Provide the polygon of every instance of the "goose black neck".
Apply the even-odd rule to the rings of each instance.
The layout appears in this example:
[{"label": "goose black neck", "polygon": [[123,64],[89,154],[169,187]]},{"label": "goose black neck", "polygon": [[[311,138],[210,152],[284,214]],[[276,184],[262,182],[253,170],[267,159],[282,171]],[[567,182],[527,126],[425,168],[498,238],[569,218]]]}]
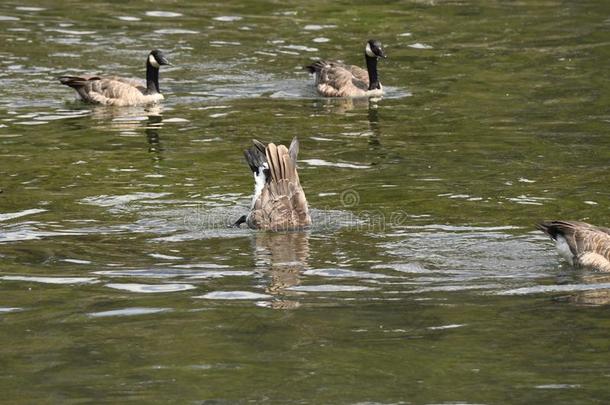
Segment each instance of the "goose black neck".
[{"label": "goose black neck", "polygon": [[147,94],[153,94],[160,93],[159,84],[159,68],[155,67],[147,60],[146,66],[146,70]]},{"label": "goose black neck", "polygon": [[369,79],[369,86],[368,90],[380,89],[380,85],[378,76],[377,67],[377,57],[372,57],[365,54],[367,68]]}]

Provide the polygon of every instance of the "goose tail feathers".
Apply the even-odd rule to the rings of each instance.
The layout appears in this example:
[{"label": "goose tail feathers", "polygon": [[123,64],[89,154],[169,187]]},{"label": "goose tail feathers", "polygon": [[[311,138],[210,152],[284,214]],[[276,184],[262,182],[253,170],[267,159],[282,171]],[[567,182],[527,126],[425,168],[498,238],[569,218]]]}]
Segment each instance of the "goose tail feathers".
[{"label": "goose tail feathers", "polygon": [[319,73],[327,64],[327,62],[323,60],[319,60],[307,66],[305,66],[305,68],[308,72],[312,74]]}]

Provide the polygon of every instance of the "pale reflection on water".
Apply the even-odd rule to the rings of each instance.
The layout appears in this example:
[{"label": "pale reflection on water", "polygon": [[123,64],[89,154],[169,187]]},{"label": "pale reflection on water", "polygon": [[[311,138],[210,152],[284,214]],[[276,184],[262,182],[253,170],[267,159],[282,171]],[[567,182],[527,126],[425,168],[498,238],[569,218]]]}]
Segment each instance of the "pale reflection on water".
[{"label": "pale reflection on water", "polygon": [[270,308],[281,309],[294,309],[299,307],[299,301],[289,299],[295,293],[291,293],[290,288],[299,285],[303,271],[308,268],[309,248],[309,232],[266,233],[258,232],[254,237],[254,257],[256,270],[262,274],[266,284],[265,291],[277,298],[269,303]]}]

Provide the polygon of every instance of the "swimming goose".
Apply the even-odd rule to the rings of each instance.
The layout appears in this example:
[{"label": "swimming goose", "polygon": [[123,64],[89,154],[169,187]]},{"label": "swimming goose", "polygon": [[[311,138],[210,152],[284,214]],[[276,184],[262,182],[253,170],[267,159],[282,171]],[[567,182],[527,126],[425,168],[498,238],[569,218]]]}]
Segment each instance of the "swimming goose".
[{"label": "swimming goose", "polygon": [[380,41],[371,39],[366,44],[365,50],[366,70],[354,65],[347,65],[339,62],[320,60],[306,67],[307,70],[314,75],[315,87],[319,94],[326,97],[368,97],[381,96],[383,93],[383,88],[379,81],[377,69],[377,62],[379,58],[386,58],[382,45]]},{"label": "swimming goose", "polygon": [[256,140],[252,140],[254,145],[244,151],[245,158],[253,173],[255,182],[255,189],[250,212],[239,219],[232,225],[238,227],[244,222],[252,229],[276,231],[294,230],[306,228],[311,224],[311,220],[305,195],[300,183],[296,165],[299,148],[299,142],[295,136],[288,149],[283,145],[276,146],[273,142],[266,145]]},{"label": "swimming goose", "polygon": [[584,222],[568,221],[548,221],[537,224],[537,228],[552,238],[555,242],[560,255],[566,259],[570,264],[594,269],[602,271],[610,271],[610,228],[598,227]]},{"label": "swimming goose", "polygon": [[146,60],[146,86],[140,80],[123,78],[114,76],[110,77],[94,76],[65,76],[59,77],[60,83],[75,89],[80,99],[87,102],[97,104],[117,106],[128,106],[141,105],[155,103],[165,98],[160,92],[159,83],[159,69],[161,65],[171,65],[160,50],[153,50],[149,54]]}]

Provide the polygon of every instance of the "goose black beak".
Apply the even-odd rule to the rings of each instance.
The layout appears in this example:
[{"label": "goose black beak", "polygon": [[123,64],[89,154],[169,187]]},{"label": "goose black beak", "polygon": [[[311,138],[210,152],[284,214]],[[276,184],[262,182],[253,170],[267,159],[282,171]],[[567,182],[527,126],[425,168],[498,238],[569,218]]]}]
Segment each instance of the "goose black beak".
[{"label": "goose black beak", "polygon": [[229,228],[239,228],[241,224],[246,222],[247,218],[247,216],[245,215],[243,215],[234,223],[230,225],[229,224]]}]

